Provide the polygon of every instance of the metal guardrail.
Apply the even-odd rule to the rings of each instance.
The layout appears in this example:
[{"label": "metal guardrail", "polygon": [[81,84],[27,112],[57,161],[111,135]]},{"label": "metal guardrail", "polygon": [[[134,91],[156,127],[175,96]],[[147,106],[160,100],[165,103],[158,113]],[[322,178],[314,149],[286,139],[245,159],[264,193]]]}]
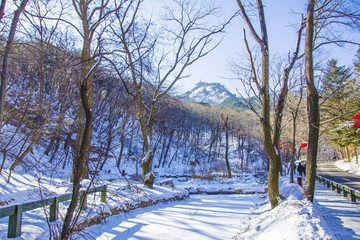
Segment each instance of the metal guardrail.
[{"label": "metal guardrail", "polygon": [[[9,216],[8,229],[8,238],[15,238],[21,236],[21,227],[22,213],[28,211],[50,205],[49,216],[49,221],[52,222],[56,221],[58,218],[58,208],[59,210],[58,203],[70,200],[72,196],[72,193],[39,201],[27,203],[21,205],[17,205],[1,208],[0,209],[0,218],[4,217]],[[104,186],[96,187],[88,190],[80,191],[80,207],[83,211],[87,206],[87,195],[92,193],[101,192],[101,202],[106,202],[106,195],[107,187],[105,184]]]},{"label": "metal guardrail", "polygon": [[359,199],[360,197],[360,192],[356,190],[340,184],[323,177],[316,175],[316,179],[320,182],[321,182],[325,185],[326,183],[327,187],[327,188],[331,188],[332,192],[336,190],[338,194],[341,194],[342,192],[343,197],[348,197],[349,194],[351,202],[356,202],[358,196]]}]

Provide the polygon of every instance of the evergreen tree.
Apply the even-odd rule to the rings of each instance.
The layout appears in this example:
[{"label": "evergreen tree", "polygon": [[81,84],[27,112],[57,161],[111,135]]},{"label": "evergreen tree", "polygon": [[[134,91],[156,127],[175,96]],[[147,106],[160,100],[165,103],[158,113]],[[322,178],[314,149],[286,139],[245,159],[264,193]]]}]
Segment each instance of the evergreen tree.
[{"label": "evergreen tree", "polygon": [[353,88],[355,83],[354,79],[351,79],[351,73],[350,69],[343,66],[337,66],[337,60],[330,60],[327,65],[324,78],[322,80],[322,84],[321,93],[323,100],[322,108],[321,108],[324,118],[332,118],[340,115],[350,110],[353,101],[353,97],[355,93]]},{"label": "evergreen tree", "polygon": [[336,118],[336,121],[330,121],[326,128],[330,136],[331,141],[335,147],[339,148],[344,158],[346,157],[350,160],[350,154],[351,150],[356,150],[356,148],[359,144],[359,135],[356,128],[352,127],[354,121],[350,119],[356,112],[355,110],[360,108],[360,98],[359,91],[360,87],[359,83],[360,59],[360,51],[357,52],[356,59],[354,62],[354,67],[355,73],[353,78],[349,68],[342,66],[337,66],[337,61],[333,60],[329,61],[326,69],[324,78],[322,80],[322,90],[323,104],[321,109],[323,114],[322,116],[327,119]]}]

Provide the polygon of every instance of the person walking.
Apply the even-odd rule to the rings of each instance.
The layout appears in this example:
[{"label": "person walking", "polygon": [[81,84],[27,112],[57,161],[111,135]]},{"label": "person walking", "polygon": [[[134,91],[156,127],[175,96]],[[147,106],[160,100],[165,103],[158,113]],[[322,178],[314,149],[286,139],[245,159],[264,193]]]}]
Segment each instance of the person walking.
[{"label": "person walking", "polygon": [[301,163],[302,162],[300,162],[297,168],[297,170],[299,174],[299,176],[302,176],[303,172],[303,167]]}]

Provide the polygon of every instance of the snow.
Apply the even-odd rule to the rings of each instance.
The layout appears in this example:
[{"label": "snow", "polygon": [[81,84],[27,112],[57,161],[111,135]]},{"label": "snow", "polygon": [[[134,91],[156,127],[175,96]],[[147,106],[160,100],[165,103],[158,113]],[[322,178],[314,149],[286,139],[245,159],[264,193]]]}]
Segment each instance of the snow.
[{"label": "snow", "polygon": [[196,84],[196,85],[192,90],[187,92],[179,97],[184,100],[188,101],[199,102],[206,102],[213,105],[219,105],[225,101],[232,98],[236,98],[237,97],[230,92],[222,85],[218,83],[210,83],[200,82]]},{"label": "snow", "polygon": [[244,232],[239,234],[238,239],[289,239],[287,240],[295,239],[333,239],[321,225],[321,221],[316,215],[313,205],[309,202],[294,200],[289,200],[283,202],[271,212],[267,205],[265,209],[261,208],[257,210],[262,212],[260,216],[252,221],[249,226]]},{"label": "snow", "polygon": [[[97,239],[101,240],[116,239],[283,239],[291,240],[310,239],[326,240],[331,239],[360,239],[360,230],[357,225],[360,215],[360,204],[354,203],[328,189],[324,185],[317,183],[314,203],[302,199],[303,188],[296,184],[291,184],[287,176],[280,178],[280,193],[285,199],[280,201],[280,205],[271,211],[267,194],[260,194],[266,186],[260,183],[251,175],[244,175],[230,180],[219,177],[216,181],[193,179],[185,181],[174,178],[175,190],[168,186],[158,186],[162,179],[157,178],[153,189],[146,188],[142,184],[130,183],[125,178],[106,181],[109,190],[107,203],[100,203],[100,197],[89,197],[87,210],[83,212],[82,219],[89,218],[106,213],[111,213],[100,224],[89,226],[77,235],[75,239]],[[40,199],[39,188],[51,196],[70,192],[71,185],[62,179],[48,178],[44,177],[40,179],[30,175],[13,173],[10,183],[6,183],[6,170],[0,177],[0,202],[6,202],[6,206]],[[22,224],[22,235],[16,239],[49,239],[49,231],[43,208],[35,210],[23,213]],[[220,194],[208,195],[204,193],[194,194],[185,200],[163,203],[131,210],[137,203],[140,207],[142,201],[157,201],[161,202],[174,196],[187,196],[186,188],[201,192],[240,189],[244,192],[257,192],[253,194]],[[6,239],[8,218],[0,218],[0,239]],[[127,211],[112,215],[110,210],[116,207],[122,207]],[[54,232],[59,231],[61,224],[60,219],[51,225]],[[63,217],[69,202],[60,204],[60,212]],[[346,165],[343,161],[338,165]],[[82,184],[86,187],[86,181]]]},{"label": "snow", "polygon": [[254,216],[244,231],[240,232],[237,239],[285,239],[289,240],[312,239],[323,239],[321,240],[333,239],[333,236],[329,229],[323,223],[316,208],[311,202],[302,199],[302,194],[303,190],[299,185],[288,183],[288,178],[282,178],[280,185],[280,194],[285,197],[286,200],[280,202],[279,206],[272,210],[268,200],[260,204],[252,211]]},{"label": "snow", "polygon": [[[360,205],[357,203],[351,203],[348,198],[343,197],[334,191],[330,191],[326,186],[316,182],[315,198],[313,203],[302,199],[303,188],[298,185],[289,183],[286,177],[280,179],[280,194],[285,197],[285,200],[280,202],[279,206],[270,211],[270,206],[268,200],[262,203],[258,203],[256,207],[252,211],[253,216],[246,229],[239,233],[238,239],[287,239],[285,240],[316,239],[322,240],[331,239],[360,239],[360,231],[358,224],[360,217]],[[339,160],[335,165],[339,168],[353,173],[358,171],[359,165],[354,163],[350,164],[343,160]]]},{"label": "snow", "polygon": [[347,160],[339,160],[334,163],[335,166],[342,170],[353,174],[360,175],[360,164],[356,163],[356,157],[353,157],[350,162]]},{"label": "snow", "polygon": [[153,206],[145,210],[141,209],[131,212],[125,216],[118,215],[109,219],[109,224],[105,225],[95,225],[89,229],[92,236],[99,240],[122,239],[152,239],[156,240],[181,239],[232,239],[236,234],[247,219],[249,214],[250,207],[262,197],[255,195],[248,196],[244,195],[205,195],[199,194],[197,195],[192,195],[190,199],[180,202],[174,202],[167,204],[163,204],[160,206]]},{"label": "snow", "polygon": [[360,210],[360,203],[351,203],[348,198],[344,198],[339,194],[336,193],[336,191],[331,191],[321,184],[317,184],[317,185],[314,203],[319,212],[319,213],[329,227],[330,229],[334,229],[334,234],[336,239],[360,239],[360,230],[359,226]]},{"label": "snow", "polygon": [[[106,203],[100,203],[100,193],[89,195],[87,204],[88,208],[82,212],[80,220],[82,221],[89,220],[87,221],[95,220],[98,216],[122,214],[137,207],[143,207],[144,204],[161,202],[179,197],[186,198],[189,194],[183,189],[176,189],[173,191],[168,187],[157,186],[153,189],[150,189],[141,184],[132,183],[123,178],[109,181],[104,181],[98,182],[108,186],[107,191],[107,199]],[[2,172],[0,180],[0,203],[3,203],[0,209],[3,208],[28,202],[40,201],[43,198],[48,198],[71,193],[72,185],[68,182],[58,179],[54,179],[44,178],[39,181],[36,177],[25,174],[21,175],[13,172],[10,183],[6,183],[8,170]],[[49,207],[45,207],[22,213],[22,225],[21,236],[16,239],[49,239],[49,229],[45,213],[49,215]],[[61,218],[65,216],[66,210],[70,201],[59,203],[60,220],[50,224],[53,232],[59,231],[61,224]],[[8,217],[0,218],[0,239],[6,239],[8,226]],[[89,180],[82,181],[83,188],[89,184]],[[40,189],[43,194],[40,194]]]}]

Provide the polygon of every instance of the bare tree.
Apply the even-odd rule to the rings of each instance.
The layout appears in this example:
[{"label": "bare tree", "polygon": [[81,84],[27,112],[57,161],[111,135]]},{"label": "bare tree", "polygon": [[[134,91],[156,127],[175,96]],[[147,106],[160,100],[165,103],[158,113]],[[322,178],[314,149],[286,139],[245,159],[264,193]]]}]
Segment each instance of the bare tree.
[{"label": "bare tree", "polygon": [[[73,165],[72,179],[73,181],[73,192],[71,201],[64,220],[60,238],[63,239],[68,239],[73,230],[76,221],[72,224],[72,220],[78,201],[81,184],[81,178],[88,178],[88,159],[91,139],[93,115],[92,109],[93,105],[93,76],[96,69],[99,65],[102,57],[100,42],[103,30],[99,30],[108,16],[116,10],[110,7],[111,0],[105,0],[98,1],[88,0],[74,0],[72,1],[75,12],[78,16],[81,23],[81,29],[76,29],[80,34],[82,39],[81,62],[81,66],[79,82],[79,99],[80,105],[78,115],[78,126]],[[97,38],[96,47],[93,47],[94,42],[94,38]]]},{"label": "bare tree", "polygon": [[0,23],[3,18],[5,14],[5,10],[6,0],[1,0],[0,11]]},{"label": "bare tree", "polygon": [[318,145],[319,131],[320,122],[319,105],[318,93],[315,84],[314,78],[313,57],[314,35],[314,10],[315,0],[309,0],[308,3],[306,26],[305,53],[305,69],[306,73],[307,93],[307,107],[309,123],[308,148],[307,156],[306,177],[305,185],[304,190],[304,199],[308,199],[309,201],[313,201],[315,187],[316,165]]},{"label": "bare tree", "polygon": [[[269,58],[269,51],[267,31],[263,5],[261,0],[256,0],[261,33],[261,37],[256,31],[241,1],[237,0],[241,13],[247,24],[250,30],[251,34],[259,45],[261,50],[262,63],[261,64],[261,79],[259,79],[252,53],[249,46],[246,38],[246,34],[244,29],[244,39],[250,60],[251,68],[251,76],[249,77],[255,84],[261,105],[261,113],[257,115],[259,116],[262,128],[262,137],[265,150],[270,162],[268,181],[268,187],[270,203],[272,208],[276,207],[278,203],[279,191],[279,174],[281,163],[278,146],[279,146],[282,115],[288,90],[288,85],[289,73],[292,69],[297,59],[301,37],[301,33],[303,28],[302,22],[298,31],[298,36],[296,46],[293,55],[290,60],[289,64],[284,70],[281,88],[277,98],[277,105],[275,111],[274,129],[272,130],[270,120],[270,105],[269,82],[269,71],[270,67]],[[250,106],[254,112],[256,112],[255,108]]]},{"label": "bare tree", "polygon": [[[299,109],[302,101],[303,95],[303,86],[302,83],[299,92],[299,94],[297,103],[293,106],[288,106],[289,110],[291,114],[292,126],[292,150],[291,148],[292,154],[292,158],[290,164],[290,183],[294,183],[294,175],[296,154],[296,141],[297,137],[296,136],[297,126],[297,122],[299,114]],[[293,102],[297,101],[296,100],[294,97]]]},{"label": "bare tree", "polygon": [[230,178],[232,178],[231,169],[230,163],[228,158],[229,146],[229,136],[228,121],[229,117],[225,117],[224,114],[221,114],[221,117],[225,131],[225,141],[226,139],[225,148],[225,158],[227,169],[229,179]]},{"label": "bare tree", "polygon": [[[5,53],[4,53],[2,66],[1,73],[1,79],[0,100],[0,131],[2,126],[4,115],[4,108],[5,102],[6,90],[8,79],[8,59],[13,46],[16,31],[19,20],[21,14],[25,8],[27,3],[28,3],[28,0],[22,0],[20,4],[14,14],[7,42],[5,49]],[[1,17],[1,19],[4,13],[5,5],[5,1],[3,0],[0,7],[1,13],[0,11]]]},{"label": "bare tree", "polygon": [[314,65],[313,52],[325,45],[334,44],[341,47],[345,44],[349,44],[360,45],[359,40],[352,38],[350,33],[350,39],[344,38],[344,31],[349,30],[359,29],[360,21],[360,15],[359,13],[360,5],[358,1],[348,0],[324,0],[318,1],[308,0],[305,52],[305,66],[307,86],[307,105],[309,125],[308,142],[307,163],[305,187],[304,194],[304,198],[313,201],[314,195],[316,168],[317,155],[319,136],[320,119],[319,108],[319,97],[314,78]]},{"label": "bare tree", "polygon": [[213,44],[212,41],[216,35],[223,32],[225,27],[230,21],[218,26],[206,27],[206,20],[210,19],[215,13],[215,9],[207,5],[195,11],[194,4],[187,4],[182,1],[173,1],[172,6],[176,9],[167,9],[168,14],[166,18],[167,26],[173,27],[165,32],[168,32],[167,38],[171,41],[166,43],[168,45],[162,45],[160,39],[152,36],[151,29],[152,23],[149,22],[140,30],[140,24],[136,19],[142,1],[130,1],[128,9],[134,9],[132,15],[124,16],[118,11],[116,21],[118,28],[112,27],[113,33],[117,40],[122,46],[122,54],[118,55],[121,60],[127,64],[122,66],[115,62],[114,58],[108,59],[116,70],[127,91],[133,98],[138,109],[137,119],[140,125],[143,140],[144,154],[142,162],[143,183],[151,188],[154,181],[149,178],[151,171],[151,165],[153,157],[152,142],[155,120],[155,116],[158,101],[167,94],[176,83],[184,77],[184,73],[186,69],[198,60],[206,55],[217,46],[217,43]]}]

